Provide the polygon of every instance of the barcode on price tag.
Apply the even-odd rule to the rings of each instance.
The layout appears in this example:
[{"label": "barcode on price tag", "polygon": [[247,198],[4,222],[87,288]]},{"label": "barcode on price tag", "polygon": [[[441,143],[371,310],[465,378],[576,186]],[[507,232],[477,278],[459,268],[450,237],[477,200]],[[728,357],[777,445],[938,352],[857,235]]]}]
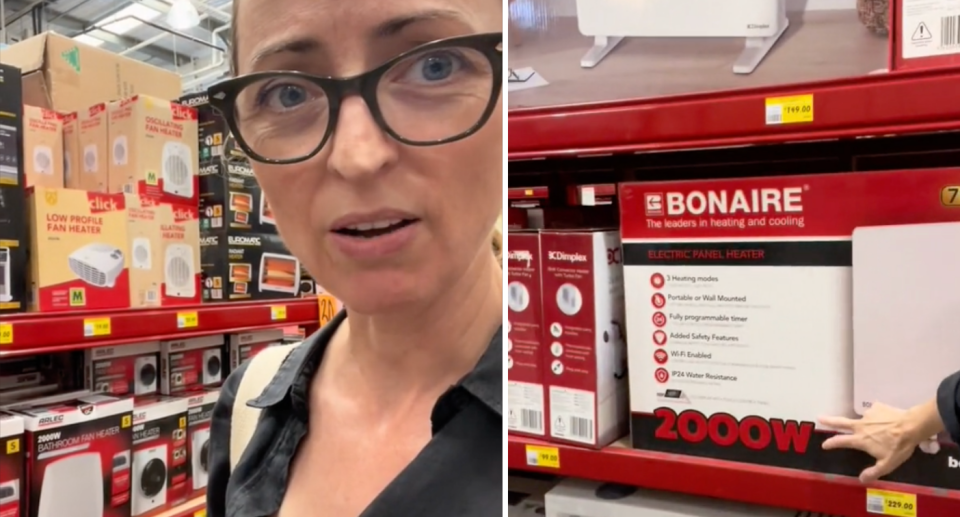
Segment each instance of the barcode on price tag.
[{"label": "barcode on price tag", "polygon": [[918,511],[916,495],[906,493],[882,490],[868,489],[866,496],[866,508],[868,513],[897,517],[917,517]]}]

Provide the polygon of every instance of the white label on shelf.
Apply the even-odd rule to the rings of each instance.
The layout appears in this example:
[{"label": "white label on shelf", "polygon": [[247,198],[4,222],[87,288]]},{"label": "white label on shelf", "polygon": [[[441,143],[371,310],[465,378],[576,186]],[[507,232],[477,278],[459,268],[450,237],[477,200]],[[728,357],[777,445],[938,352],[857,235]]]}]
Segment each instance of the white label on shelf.
[{"label": "white label on shelf", "polygon": [[517,431],[543,436],[545,432],[544,417],[544,390],[543,385],[513,381],[508,381],[508,430]]},{"label": "white label on shelf", "polygon": [[960,0],[903,0],[901,21],[902,47],[902,58],[907,59],[960,54]]},{"label": "white label on shelf", "polygon": [[551,423],[551,437],[592,445],[596,445],[595,426],[595,418],[596,412],[595,393],[586,391],[550,386],[549,409]]}]

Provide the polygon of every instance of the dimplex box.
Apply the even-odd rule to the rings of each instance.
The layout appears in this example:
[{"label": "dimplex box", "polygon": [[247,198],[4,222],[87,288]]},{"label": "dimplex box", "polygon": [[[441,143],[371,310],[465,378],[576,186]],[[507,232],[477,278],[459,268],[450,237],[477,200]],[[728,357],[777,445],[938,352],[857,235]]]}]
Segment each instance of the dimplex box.
[{"label": "dimplex box", "polygon": [[23,420],[17,416],[0,414],[0,452],[4,453],[0,455],[0,515],[14,517],[26,515],[26,500],[27,490],[25,473],[26,449],[23,444],[24,424]]},{"label": "dimplex box", "polygon": [[76,188],[93,192],[100,192],[105,193],[109,191],[108,174],[111,162],[110,148],[108,144],[109,138],[109,127],[107,104],[100,103],[78,113],[79,123],[79,132],[78,143],[81,155],[80,159],[82,164],[77,167],[77,173]]},{"label": "dimplex box", "polygon": [[130,295],[132,307],[192,305],[200,303],[200,290],[201,274],[200,265],[198,212],[194,207],[161,203],[147,196],[127,195],[128,230],[130,253]]},{"label": "dimplex box", "polygon": [[180,394],[219,385],[224,377],[223,351],[224,341],[222,334],[187,339],[161,342],[161,392],[165,395]]},{"label": "dimplex box", "polygon": [[201,393],[191,395],[188,402],[188,443],[190,464],[189,471],[189,488],[195,493],[201,492],[207,487],[209,472],[209,454],[213,411],[220,394],[220,390],[208,390]]},{"label": "dimplex box", "polygon": [[228,341],[231,371],[235,370],[242,364],[247,361],[266,348],[273,345],[283,342],[284,333],[282,329],[268,329],[265,330],[237,333],[228,335]]},{"label": "dimplex box", "polygon": [[298,259],[289,253],[278,235],[262,234],[241,234],[208,232],[201,237],[201,259],[204,278],[203,291],[203,302],[243,300],[267,300],[299,297],[302,291],[314,289],[312,282],[302,278],[301,266]]},{"label": "dimplex box", "polygon": [[[852,244],[857,228],[895,224],[919,224],[960,220],[960,212],[946,204],[946,185],[956,185],[960,169],[929,169],[923,170],[655,183],[621,184],[621,205],[628,321],[632,442],[634,448],[854,476],[875,461],[857,450],[823,451],[821,444],[834,433],[817,425],[819,415],[854,415]],[[949,466],[958,446],[945,444],[937,455],[919,452],[887,480],[960,490],[960,477]],[[911,383],[909,375],[897,382]]]},{"label": "dimplex box", "polygon": [[507,274],[508,278],[507,297],[508,313],[507,328],[508,408],[508,431],[544,437],[546,431],[545,374],[542,337],[540,246],[539,235],[535,232],[517,232],[508,232]]},{"label": "dimplex box", "polygon": [[58,113],[38,107],[24,105],[23,110],[23,154],[25,169],[26,187],[39,186],[54,188],[60,188],[64,187],[63,154],[63,123],[61,117]]},{"label": "dimplex box", "polygon": [[145,343],[93,348],[85,350],[85,387],[93,391],[119,396],[128,395],[149,395],[159,393],[159,361],[160,343],[155,341]]},{"label": "dimplex box", "polygon": [[540,255],[543,331],[542,353],[547,370],[549,429],[549,437],[555,440],[575,443],[592,447],[602,447],[622,436],[626,429],[627,397],[623,291],[623,276],[620,241],[616,231],[588,230],[555,231],[540,232]]},{"label": "dimplex box", "polygon": [[166,508],[184,501],[192,490],[187,485],[189,473],[188,432],[188,398],[151,397],[137,400],[133,416],[133,444],[131,502],[132,516],[135,517]]},{"label": "dimplex box", "polygon": [[28,207],[31,251],[30,262],[31,310],[39,311],[97,310],[129,307],[129,283],[127,245],[127,218],[124,196],[86,192],[77,190],[36,187],[28,198]]},{"label": "dimplex box", "polygon": [[109,127],[110,165],[108,177],[111,192],[145,195],[166,202],[196,206],[198,199],[197,170],[197,112],[192,108],[168,101],[144,95],[140,95],[125,100],[112,102],[109,106]]},{"label": "dimplex box", "polygon": [[91,395],[75,400],[69,400],[18,410],[24,420],[28,456],[27,473],[29,484],[28,517],[130,517],[130,480],[133,400],[129,398],[120,399],[101,395]]}]

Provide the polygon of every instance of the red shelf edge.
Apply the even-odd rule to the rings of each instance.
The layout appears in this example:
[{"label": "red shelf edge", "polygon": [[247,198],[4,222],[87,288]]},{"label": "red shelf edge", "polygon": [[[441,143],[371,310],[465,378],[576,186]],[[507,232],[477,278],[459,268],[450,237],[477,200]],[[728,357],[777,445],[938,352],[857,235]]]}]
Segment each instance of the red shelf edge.
[{"label": "red shelf edge", "polygon": [[202,496],[177,506],[155,516],[156,517],[197,517],[197,513],[205,509],[205,496]]},{"label": "red shelf edge", "polygon": [[[866,487],[856,479],[788,469],[613,447],[595,450],[556,444],[510,435],[508,439],[508,464],[511,469],[551,474],[736,501],[848,517],[868,517],[866,510]],[[943,517],[960,514],[960,492],[890,483],[881,483],[871,487],[917,494],[918,515],[928,517]],[[526,445],[553,447],[559,449],[560,469],[530,467],[526,462]]]}]

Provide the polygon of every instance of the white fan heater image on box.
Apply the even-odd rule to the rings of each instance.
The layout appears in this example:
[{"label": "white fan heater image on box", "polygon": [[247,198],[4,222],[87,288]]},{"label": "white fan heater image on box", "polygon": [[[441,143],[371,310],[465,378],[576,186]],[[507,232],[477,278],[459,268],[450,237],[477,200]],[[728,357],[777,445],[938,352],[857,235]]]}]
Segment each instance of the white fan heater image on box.
[{"label": "white fan heater image on box", "polygon": [[151,394],[157,392],[157,381],[158,377],[157,362],[157,357],[154,355],[144,355],[136,358],[134,364],[134,395]]},{"label": "white fan heater image on box", "polygon": [[583,35],[594,38],[595,44],[581,60],[581,67],[593,68],[626,37],[697,37],[702,38],[741,37],[746,39],[745,49],[732,66],[735,74],[748,74],[753,72],[789,26],[784,0],[577,0],[579,29]]},{"label": "white fan heater image on box", "polygon": [[190,148],[185,143],[169,141],[164,144],[162,156],[162,169],[163,191],[176,196],[187,198],[191,198],[194,194],[192,155]]},{"label": "white fan heater image on box", "polygon": [[[89,443],[75,448],[57,451],[50,456],[65,456],[48,464],[43,473],[43,479],[36,517],[102,517],[104,508],[104,489],[100,455],[93,452],[82,452],[88,449]],[[51,457],[41,453],[35,461],[40,461]]]},{"label": "white fan heater image on box", "polygon": [[158,445],[153,447],[134,452],[133,458],[132,499],[131,504],[133,517],[138,516],[165,505],[166,501],[168,476],[166,463],[168,450],[166,445]]},{"label": "white fan heater image on box", "polygon": [[196,296],[196,286],[194,262],[194,252],[192,247],[186,244],[170,244],[165,251],[164,265],[166,292],[167,296],[181,298],[192,298]]},{"label": "white fan heater image on box", "polygon": [[[300,263],[294,256],[265,252],[261,256],[259,280],[259,292],[273,291],[297,295],[300,285]],[[278,268],[279,264],[289,266],[290,272],[285,271],[288,267]]]},{"label": "white fan heater image on box", "polygon": [[54,166],[53,149],[47,146],[35,146],[33,154],[33,168],[35,173],[47,175],[52,175]]},{"label": "white fan heater image on box", "polygon": [[151,245],[149,238],[143,237],[137,237],[132,240],[132,268],[140,270],[148,270],[152,269]]},{"label": "white fan heater image on box", "polygon": [[12,301],[12,290],[11,279],[12,259],[10,249],[6,247],[0,247],[0,302],[4,303]]},{"label": "white fan heater image on box", "polygon": [[124,256],[122,251],[112,246],[99,243],[92,243],[74,251],[68,258],[69,266],[72,272],[80,279],[93,286],[110,288],[114,287],[116,280],[123,271],[124,267]]},{"label": "white fan heater image on box", "polygon": [[98,152],[96,144],[90,144],[85,146],[83,152],[83,173],[94,173],[98,172],[99,168]]},{"label": "white fan heater image on box", "polygon": [[129,154],[128,141],[126,135],[119,135],[114,140],[111,147],[111,152],[114,165],[122,166],[127,165]]},{"label": "white fan heater image on box", "polygon": [[203,352],[203,364],[202,381],[204,385],[215,385],[220,383],[222,379],[222,374],[223,368],[220,348],[211,348]]},{"label": "white fan heater image on box", "polygon": [[191,455],[192,477],[192,482],[194,490],[199,490],[207,487],[208,477],[208,462],[210,431],[208,428],[198,430],[193,433]]}]

